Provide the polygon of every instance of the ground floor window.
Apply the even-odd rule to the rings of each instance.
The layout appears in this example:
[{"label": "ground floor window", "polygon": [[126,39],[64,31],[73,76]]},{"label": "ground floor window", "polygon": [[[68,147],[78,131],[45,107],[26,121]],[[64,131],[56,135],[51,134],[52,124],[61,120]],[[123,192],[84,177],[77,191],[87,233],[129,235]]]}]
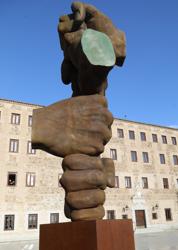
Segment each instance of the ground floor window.
[{"label": "ground floor window", "polygon": [[36,214],[29,214],[28,217],[28,229],[37,229],[38,223],[38,215]]},{"label": "ground floor window", "polygon": [[50,223],[59,223],[59,213],[51,213],[50,216]]},{"label": "ground floor window", "polygon": [[167,221],[168,221],[172,220],[172,216],[171,209],[170,208],[166,208],[165,211],[165,216]]},{"label": "ground floor window", "polygon": [[115,219],[116,218],[115,214],[115,210],[107,210],[107,219]]},{"label": "ground floor window", "polygon": [[154,220],[158,219],[158,217],[157,213],[152,213],[152,219]]},{"label": "ground floor window", "polygon": [[7,230],[14,230],[14,226],[15,216],[13,215],[5,215],[4,220],[4,228],[5,232]]}]

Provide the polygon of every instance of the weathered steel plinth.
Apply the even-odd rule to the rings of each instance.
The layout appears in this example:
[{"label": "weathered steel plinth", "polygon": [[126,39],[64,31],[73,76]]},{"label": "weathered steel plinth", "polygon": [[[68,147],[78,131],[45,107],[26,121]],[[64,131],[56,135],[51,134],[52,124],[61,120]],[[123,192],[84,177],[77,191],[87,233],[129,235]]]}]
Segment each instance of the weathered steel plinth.
[{"label": "weathered steel plinth", "polygon": [[134,237],[133,231],[132,220],[97,220],[95,221],[87,221],[73,222],[54,224],[40,225],[40,250],[135,250]]}]

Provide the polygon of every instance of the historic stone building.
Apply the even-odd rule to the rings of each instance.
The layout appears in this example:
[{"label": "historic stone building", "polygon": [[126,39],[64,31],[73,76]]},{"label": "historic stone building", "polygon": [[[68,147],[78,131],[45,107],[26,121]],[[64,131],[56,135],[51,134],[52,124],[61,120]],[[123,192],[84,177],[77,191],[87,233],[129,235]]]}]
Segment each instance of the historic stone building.
[{"label": "historic stone building", "polygon": [[[160,228],[178,228],[178,130],[176,129],[129,121],[125,120],[115,119],[112,128],[113,135],[102,156],[114,158],[116,173],[115,181],[116,185],[114,189],[106,189],[107,197],[105,205],[106,213],[106,218],[113,218],[122,219],[133,218],[134,229],[139,230],[146,228],[152,230]],[[64,192],[59,183],[59,179],[62,173],[61,164],[61,159],[41,151],[31,149],[31,136],[32,114],[33,109],[40,108],[41,106],[18,102],[0,99],[0,241],[31,239],[38,238],[39,225],[45,223],[52,223],[66,221],[63,211]]]}]

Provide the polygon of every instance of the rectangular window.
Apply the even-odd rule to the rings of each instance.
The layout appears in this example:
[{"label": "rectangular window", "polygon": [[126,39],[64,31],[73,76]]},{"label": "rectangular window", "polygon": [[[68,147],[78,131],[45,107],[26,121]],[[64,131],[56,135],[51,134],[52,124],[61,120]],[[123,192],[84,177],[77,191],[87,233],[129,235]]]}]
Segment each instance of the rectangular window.
[{"label": "rectangular window", "polygon": [[116,149],[110,149],[110,158],[114,160],[117,160],[117,153]]},{"label": "rectangular window", "polygon": [[10,139],[9,146],[9,152],[17,153],[19,150],[19,140],[17,139]]},{"label": "rectangular window", "polygon": [[170,208],[166,208],[165,211],[166,222],[167,221],[171,221],[172,219],[171,209]]},{"label": "rectangular window", "polygon": [[125,179],[125,187],[127,188],[131,188],[132,187],[131,178],[132,177],[126,176]]},{"label": "rectangular window", "polygon": [[19,125],[20,123],[20,114],[14,113],[12,113],[11,116],[11,124]]},{"label": "rectangular window", "polygon": [[131,151],[131,161],[133,162],[137,162],[137,152],[135,151]]},{"label": "rectangular window", "polygon": [[50,223],[52,224],[59,223],[59,213],[51,213],[50,216]]},{"label": "rectangular window", "polygon": [[141,141],[146,141],[146,133],[144,132],[140,132],[140,135]]},{"label": "rectangular window", "polygon": [[17,180],[17,173],[13,172],[9,172],[7,178],[7,185],[10,186],[16,186]]},{"label": "rectangular window", "polygon": [[28,141],[27,144],[27,153],[30,154],[36,154],[36,150],[34,149],[32,149],[32,145],[31,141]]},{"label": "rectangular window", "polygon": [[134,140],[135,140],[135,132],[131,130],[129,130],[129,139]]},{"label": "rectangular window", "polygon": [[163,144],[167,144],[167,137],[163,135],[162,136],[162,142]]},{"label": "rectangular window", "polygon": [[178,179],[176,179],[176,188],[178,188]]},{"label": "rectangular window", "polygon": [[29,214],[28,217],[28,229],[37,229],[38,225],[38,215],[36,214]]},{"label": "rectangular window", "polygon": [[177,145],[177,142],[176,137],[171,137],[172,143],[173,145]]},{"label": "rectangular window", "polygon": [[115,214],[115,210],[107,210],[107,219],[112,220],[110,219],[115,219],[116,218]]},{"label": "rectangular window", "polygon": [[178,155],[173,155],[173,161],[174,165],[178,165]]},{"label": "rectangular window", "polygon": [[5,231],[9,231],[14,230],[15,215],[5,215],[4,220],[4,229]]},{"label": "rectangular window", "polygon": [[168,178],[163,178],[163,185],[164,189],[169,189],[169,187]]},{"label": "rectangular window", "polygon": [[30,173],[26,173],[26,185],[27,187],[31,187],[35,186],[35,177],[36,177],[35,173],[34,173],[28,172]]},{"label": "rectangular window", "polygon": [[152,134],[152,136],[153,142],[157,143],[158,141],[157,134]]},{"label": "rectangular window", "polygon": [[165,164],[165,155],[163,154],[158,155],[160,156],[160,162],[161,164]]},{"label": "rectangular window", "polygon": [[142,185],[143,189],[148,189],[148,178],[146,177],[142,177]]},{"label": "rectangular window", "polygon": [[152,213],[152,219],[154,220],[158,219],[157,213]]},{"label": "rectangular window", "polygon": [[32,115],[29,115],[28,118],[28,126],[31,127],[32,125]]},{"label": "rectangular window", "polygon": [[123,129],[117,129],[117,134],[118,138],[124,138],[124,133]]},{"label": "rectangular window", "polygon": [[149,163],[149,157],[148,152],[142,152],[143,162],[145,163]]},{"label": "rectangular window", "polygon": [[128,219],[128,215],[127,214],[123,214],[122,217],[122,219]]},{"label": "rectangular window", "polygon": [[115,188],[119,188],[119,177],[117,176],[115,176]]}]

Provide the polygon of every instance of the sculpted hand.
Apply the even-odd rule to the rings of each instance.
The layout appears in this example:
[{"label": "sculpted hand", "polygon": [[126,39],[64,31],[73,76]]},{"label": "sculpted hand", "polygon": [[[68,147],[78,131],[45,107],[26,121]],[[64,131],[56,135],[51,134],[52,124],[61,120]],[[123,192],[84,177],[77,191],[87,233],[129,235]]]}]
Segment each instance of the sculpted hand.
[{"label": "sculpted hand", "polygon": [[112,114],[108,111],[105,97],[98,95],[94,95],[90,96],[81,96],[61,101],[47,107],[35,110],[33,114],[32,137],[32,144],[33,148],[45,150],[46,151],[57,156],[64,157],[67,155],[79,153],[96,156],[103,152],[104,146],[111,138],[111,132],[110,127],[113,121]]}]

